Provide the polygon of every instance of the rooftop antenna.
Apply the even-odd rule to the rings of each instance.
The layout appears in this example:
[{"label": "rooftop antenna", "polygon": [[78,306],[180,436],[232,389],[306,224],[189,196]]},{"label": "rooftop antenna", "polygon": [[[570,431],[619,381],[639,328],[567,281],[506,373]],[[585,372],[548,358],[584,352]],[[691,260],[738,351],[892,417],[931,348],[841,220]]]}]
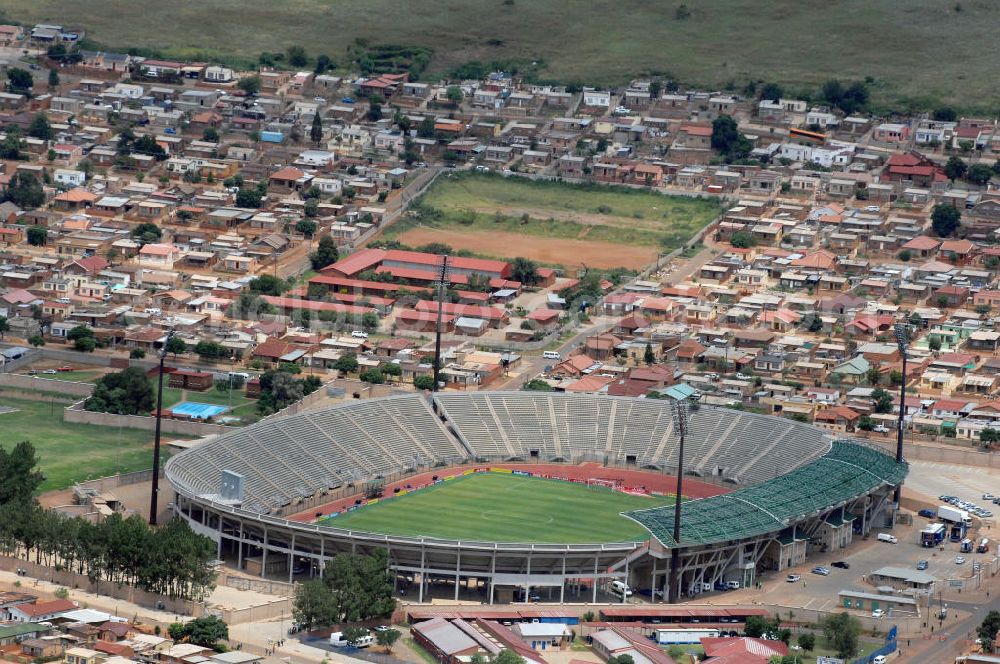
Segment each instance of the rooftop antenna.
[{"label": "rooftop antenna", "polygon": [[443,255],[440,268],[438,290],[438,302],[435,339],[435,348],[433,370],[433,378],[434,380],[433,391],[439,391],[440,387],[441,351],[441,342],[443,311],[444,298],[446,290],[446,285],[448,276],[449,260],[449,255]]}]

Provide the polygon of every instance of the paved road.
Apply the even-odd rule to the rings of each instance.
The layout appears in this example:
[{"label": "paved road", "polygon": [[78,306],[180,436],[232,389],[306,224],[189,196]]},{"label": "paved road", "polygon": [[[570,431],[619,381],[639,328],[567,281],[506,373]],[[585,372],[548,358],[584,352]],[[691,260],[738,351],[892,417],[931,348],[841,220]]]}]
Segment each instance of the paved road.
[{"label": "paved road", "polygon": [[[553,360],[548,360],[538,355],[522,355],[522,362],[517,374],[496,385],[495,390],[514,389],[519,389],[522,384],[540,373],[546,365],[553,364]],[[600,318],[580,329],[569,339],[554,349],[564,357],[568,356],[571,350],[584,341],[587,337],[604,332],[612,328],[615,322],[609,321],[604,317]]]}]

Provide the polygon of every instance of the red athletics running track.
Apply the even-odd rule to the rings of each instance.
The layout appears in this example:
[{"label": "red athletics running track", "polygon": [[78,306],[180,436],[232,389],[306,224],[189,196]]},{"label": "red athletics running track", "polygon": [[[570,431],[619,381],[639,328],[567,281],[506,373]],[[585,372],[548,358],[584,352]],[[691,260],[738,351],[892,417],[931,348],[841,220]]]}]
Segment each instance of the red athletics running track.
[{"label": "red athletics running track", "polygon": [[[418,489],[433,484],[433,477],[442,478],[461,474],[468,469],[493,467],[527,471],[533,474],[568,480],[619,480],[628,487],[652,493],[673,494],[676,489],[676,476],[666,475],[654,471],[610,468],[597,463],[590,462],[578,465],[509,463],[475,464],[446,468],[414,475],[386,485],[382,494],[383,498],[394,496],[394,489]],[[341,511],[355,504],[356,500],[363,499],[363,490],[353,495],[286,517],[293,521],[309,523],[322,516]],[[728,493],[729,489],[686,477],[684,481],[683,494],[689,498],[703,498]]]}]

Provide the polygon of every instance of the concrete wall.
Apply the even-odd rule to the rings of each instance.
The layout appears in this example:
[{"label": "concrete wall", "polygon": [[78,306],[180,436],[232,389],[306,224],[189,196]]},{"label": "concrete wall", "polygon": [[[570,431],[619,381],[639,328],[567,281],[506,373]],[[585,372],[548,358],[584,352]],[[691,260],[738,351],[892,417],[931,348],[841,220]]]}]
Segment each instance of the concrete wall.
[{"label": "concrete wall", "polygon": [[[986,468],[1000,468],[1000,455],[984,452],[972,447],[965,447],[957,445],[928,445],[911,443],[908,439],[904,444],[904,458],[908,460],[954,464]],[[879,447],[891,455],[895,455],[896,447],[895,440],[883,440],[869,439],[869,442]]]},{"label": "concrete wall", "polygon": [[[79,423],[115,427],[121,427],[151,431],[155,430],[155,418],[151,416],[140,416],[122,415],[85,411],[79,402],[70,407],[63,410],[63,422]],[[223,425],[163,418],[161,422],[161,429],[162,433],[194,436],[199,437],[231,431],[234,429]]]},{"label": "concrete wall", "polygon": [[28,390],[50,392],[78,397],[89,397],[93,391],[94,385],[90,383],[63,381],[47,378],[43,376],[35,376],[7,373],[1,373],[0,378],[0,388],[5,387]]},{"label": "concrete wall", "polygon": [[265,621],[284,618],[290,622],[292,618],[292,609],[294,600],[290,598],[272,600],[267,603],[239,609],[217,608],[212,608],[209,612],[220,617],[226,623],[231,626],[245,623]]}]

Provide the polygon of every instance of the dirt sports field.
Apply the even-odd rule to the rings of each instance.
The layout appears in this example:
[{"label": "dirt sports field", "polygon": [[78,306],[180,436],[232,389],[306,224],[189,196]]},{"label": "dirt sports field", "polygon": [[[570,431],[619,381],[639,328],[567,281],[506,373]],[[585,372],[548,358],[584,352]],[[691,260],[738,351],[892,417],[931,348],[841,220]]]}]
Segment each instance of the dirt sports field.
[{"label": "dirt sports field", "polygon": [[655,260],[657,253],[656,248],[645,246],[630,246],[605,242],[540,237],[493,231],[448,230],[422,227],[408,230],[397,236],[398,240],[409,246],[419,246],[434,242],[444,243],[456,249],[469,250],[480,255],[501,257],[520,256],[543,263],[571,266],[584,265],[595,268],[609,268],[622,267],[632,269],[641,269]]}]

